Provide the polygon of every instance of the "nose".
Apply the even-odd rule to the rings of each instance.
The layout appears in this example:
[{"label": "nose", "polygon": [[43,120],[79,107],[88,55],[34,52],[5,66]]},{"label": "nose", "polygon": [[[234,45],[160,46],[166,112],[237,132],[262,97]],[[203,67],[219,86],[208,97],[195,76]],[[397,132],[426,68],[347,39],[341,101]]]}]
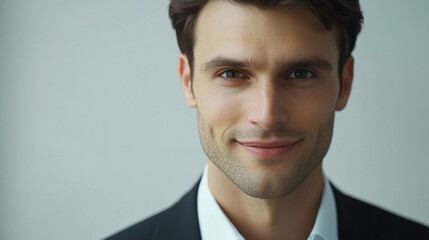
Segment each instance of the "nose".
[{"label": "nose", "polygon": [[250,94],[251,99],[250,103],[251,103],[248,109],[248,119],[251,124],[256,125],[265,130],[272,130],[277,128],[287,122],[288,116],[286,109],[287,102],[286,97],[286,93],[282,87],[277,84],[273,81],[259,81],[253,88]]}]

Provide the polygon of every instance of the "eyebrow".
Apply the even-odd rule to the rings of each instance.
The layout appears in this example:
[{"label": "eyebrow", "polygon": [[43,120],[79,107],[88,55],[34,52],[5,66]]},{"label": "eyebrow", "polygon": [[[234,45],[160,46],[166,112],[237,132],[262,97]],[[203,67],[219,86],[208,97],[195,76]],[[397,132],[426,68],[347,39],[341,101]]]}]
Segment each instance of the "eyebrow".
[{"label": "eyebrow", "polygon": [[257,64],[255,59],[251,59],[239,60],[226,57],[218,56],[210,59],[202,65],[201,69],[204,71],[209,71],[216,68],[221,67],[226,67],[224,66],[239,68],[259,68],[258,64]]},{"label": "eyebrow", "polygon": [[[218,56],[210,59],[202,65],[201,69],[206,72],[216,68],[228,66],[228,67],[243,68],[252,68],[257,69],[262,67],[262,65],[257,63],[257,62],[254,58],[241,60],[219,56]],[[281,69],[290,70],[288,69],[305,68],[310,67],[319,68],[328,71],[333,71],[333,66],[326,60],[317,57],[309,59],[289,60],[281,60],[276,62],[277,66]]]},{"label": "eyebrow", "polygon": [[309,67],[318,68],[328,71],[332,71],[333,70],[333,66],[329,62],[329,61],[319,58],[315,58],[313,59],[304,59],[293,61],[288,60],[282,61],[280,61],[276,64],[282,69],[288,69],[305,68]]}]

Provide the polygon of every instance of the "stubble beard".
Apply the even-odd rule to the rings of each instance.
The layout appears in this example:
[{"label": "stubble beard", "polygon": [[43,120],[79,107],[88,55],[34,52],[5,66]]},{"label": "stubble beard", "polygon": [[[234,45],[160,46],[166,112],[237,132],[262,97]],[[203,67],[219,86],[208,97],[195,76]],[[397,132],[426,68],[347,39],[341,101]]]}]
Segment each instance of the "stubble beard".
[{"label": "stubble beard", "polygon": [[[334,118],[334,111],[320,127],[318,133],[312,133],[317,136],[312,138],[305,134],[302,142],[297,144],[303,144],[293,166],[278,174],[262,177],[253,173],[242,164],[236,152],[232,151],[231,145],[236,134],[243,134],[232,131],[223,138],[216,136],[214,131],[210,124],[198,114],[199,134],[202,147],[210,161],[218,168],[242,191],[249,196],[256,198],[267,199],[271,199],[284,197],[295,191],[300,185],[317,167],[321,163],[329,148],[333,134]],[[280,129],[271,132],[257,133],[250,131],[244,134],[257,135],[261,137],[270,136],[282,137],[280,136],[301,135],[302,137],[303,132]],[[223,142],[215,139],[223,139]]]}]

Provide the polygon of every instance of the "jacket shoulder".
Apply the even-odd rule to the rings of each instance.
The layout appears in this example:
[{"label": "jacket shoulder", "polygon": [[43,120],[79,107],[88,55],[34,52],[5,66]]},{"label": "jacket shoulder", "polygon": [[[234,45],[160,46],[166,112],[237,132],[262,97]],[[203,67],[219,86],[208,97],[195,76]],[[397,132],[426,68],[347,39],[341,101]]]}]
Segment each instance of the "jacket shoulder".
[{"label": "jacket shoulder", "polygon": [[197,194],[199,182],[176,203],[171,207],[156,214],[121,231],[105,239],[108,240],[122,240],[145,239],[167,240],[180,239],[198,240],[201,239],[200,234],[200,230],[198,221],[197,206]]},{"label": "jacket shoulder", "polygon": [[398,215],[392,213],[383,209],[346,195],[341,192],[333,186],[337,207],[338,222],[340,239],[429,239],[429,228],[423,225],[407,219]]},{"label": "jacket shoulder", "polygon": [[163,211],[150,217],[116,233],[109,237],[105,239],[108,240],[115,240],[136,239],[154,239],[154,234],[157,227],[159,221],[165,217],[170,209],[167,209]]}]

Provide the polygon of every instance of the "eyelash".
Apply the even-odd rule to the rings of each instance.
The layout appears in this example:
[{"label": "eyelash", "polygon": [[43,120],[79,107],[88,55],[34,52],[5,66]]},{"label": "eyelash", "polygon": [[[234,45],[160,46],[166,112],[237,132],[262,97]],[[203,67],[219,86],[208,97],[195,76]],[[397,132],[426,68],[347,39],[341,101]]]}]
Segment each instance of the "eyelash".
[{"label": "eyelash", "polygon": [[[287,79],[307,79],[312,78],[317,76],[316,72],[314,71],[303,68],[298,68],[300,69],[295,69],[287,74]],[[228,69],[226,70],[224,70],[219,73],[218,76],[224,79],[230,80],[235,79],[240,79],[247,78],[247,76],[242,70]],[[292,74],[296,75],[297,71],[305,71],[305,72],[307,75],[307,77],[301,78],[294,76],[296,77],[291,77]],[[224,76],[224,75],[229,72],[233,72],[238,73],[239,76],[235,77],[230,77]]]},{"label": "eyelash", "polygon": [[[312,78],[316,76],[316,73],[313,71],[306,69],[300,68],[302,69],[296,69],[289,73],[288,76],[289,79],[307,79]],[[301,78],[294,76],[296,77],[289,77],[293,74],[297,75],[296,74],[297,71],[305,71],[305,72],[308,76],[308,74],[311,75],[303,78]]]},{"label": "eyelash", "polygon": [[[218,74],[217,75],[222,78],[225,79],[229,80],[240,79],[248,78],[246,73],[245,73],[241,70],[231,69],[227,69],[222,71]],[[224,76],[224,75],[229,72],[233,72],[238,73],[239,76],[235,77],[230,77]]]}]

